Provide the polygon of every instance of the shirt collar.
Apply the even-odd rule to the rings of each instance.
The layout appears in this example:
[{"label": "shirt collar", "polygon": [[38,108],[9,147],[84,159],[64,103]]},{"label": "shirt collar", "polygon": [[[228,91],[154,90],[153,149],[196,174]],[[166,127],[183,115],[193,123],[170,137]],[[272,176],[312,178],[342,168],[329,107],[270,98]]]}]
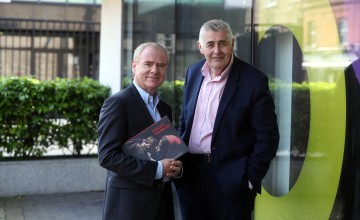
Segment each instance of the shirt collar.
[{"label": "shirt collar", "polygon": [[141,88],[141,87],[137,85],[135,81],[133,81],[133,83],[141,96],[144,102],[148,104],[151,99],[153,99],[153,102],[155,106],[157,105],[160,100],[160,97],[156,91],[154,95],[155,96],[152,96],[147,92]]},{"label": "shirt collar", "polygon": [[[225,70],[219,75],[221,76],[219,76],[214,79],[211,80],[215,80],[219,81],[223,79],[227,78],[227,77],[229,73],[234,60],[234,55],[232,55],[229,63]],[[207,62],[205,62],[201,70],[202,74],[205,78],[208,77],[209,77],[210,80],[210,68]]]}]

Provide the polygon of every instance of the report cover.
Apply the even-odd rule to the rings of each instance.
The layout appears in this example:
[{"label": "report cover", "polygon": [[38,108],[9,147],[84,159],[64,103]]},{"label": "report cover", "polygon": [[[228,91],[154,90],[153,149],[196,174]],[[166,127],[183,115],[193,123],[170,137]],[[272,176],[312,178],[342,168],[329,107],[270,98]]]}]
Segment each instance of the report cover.
[{"label": "report cover", "polygon": [[122,148],[125,153],[131,155],[140,159],[158,161],[164,159],[176,159],[188,151],[188,148],[181,138],[171,122],[167,116],[165,116],[160,120],[156,122],[123,144]]}]

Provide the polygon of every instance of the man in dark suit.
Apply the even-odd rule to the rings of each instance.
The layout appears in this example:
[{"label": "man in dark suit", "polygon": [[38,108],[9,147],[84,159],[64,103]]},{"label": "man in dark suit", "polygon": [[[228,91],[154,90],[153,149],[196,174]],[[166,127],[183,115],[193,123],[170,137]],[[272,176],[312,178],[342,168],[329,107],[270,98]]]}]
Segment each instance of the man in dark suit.
[{"label": "man in dark suit", "polygon": [[179,175],[182,169],[181,162],[171,159],[165,159],[160,161],[142,160],[128,155],[123,152],[121,147],[126,141],[166,115],[172,120],[171,107],[167,104],[161,101],[156,91],[165,80],[168,61],[169,57],[165,48],[159,44],[150,42],[139,45],[134,52],[134,57],[132,63],[132,68],[134,80],[130,86],[123,90],[109,97],[104,103],[100,113],[98,128],[98,152],[99,162],[101,166],[107,169],[107,178],[103,209],[103,220],[142,220],[146,219],[153,220],[165,220],[174,219],[174,212],[171,183],[168,180]]},{"label": "man in dark suit", "polygon": [[346,99],[346,133],[344,155],[339,189],[343,196],[343,200],[345,204],[344,209],[344,219],[360,219],[360,148],[359,150],[360,142],[360,91],[360,59],[357,59],[345,68]]},{"label": "man in dark suit", "polygon": [[184,172],[182,178],[175,181],[181,209],[183,220],[223,220],[238,220],[251,219],[256,194],[260,193],[261,182],[268,170],[272,158],[276,155],[279,139],[279,134],[274,104],[268,86],[268,77],[261,72],[233,55],[234,39],[230,26],[222,20],[210,20],[201,27],[199,36],[198,47],[205,59],[189,67],[186,75],[179,129],[184,141],[189,146],[189,153],[182,157]]}]

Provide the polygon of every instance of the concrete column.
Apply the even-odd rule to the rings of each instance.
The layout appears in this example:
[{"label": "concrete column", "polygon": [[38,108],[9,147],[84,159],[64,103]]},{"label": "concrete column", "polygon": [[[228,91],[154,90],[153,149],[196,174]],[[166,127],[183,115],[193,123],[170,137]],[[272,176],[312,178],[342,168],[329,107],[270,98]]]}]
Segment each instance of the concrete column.
[{"label": "concrete column", "polygon": [[104,85],[110,86],[113,94],[119,91],[121,87],[121,81],[122,59],[121,55],[122,35],[122,18],[123,0],[102,0],[101,17],[101,22],[100,45],[100,52],[99,81]]}]

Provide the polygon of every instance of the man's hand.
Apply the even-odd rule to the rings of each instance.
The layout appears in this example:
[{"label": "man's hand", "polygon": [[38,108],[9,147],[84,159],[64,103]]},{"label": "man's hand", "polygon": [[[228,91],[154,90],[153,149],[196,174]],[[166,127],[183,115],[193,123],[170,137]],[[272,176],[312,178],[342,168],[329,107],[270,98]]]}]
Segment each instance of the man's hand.
[{"label": "man's hand", "polygon": [[170,178],[178,176],[182,173],[182,162],[178,160],[168,159],[163,159],[165,160],[161,160],[161,161],[163,168],[163,177],[168,177]]}]

